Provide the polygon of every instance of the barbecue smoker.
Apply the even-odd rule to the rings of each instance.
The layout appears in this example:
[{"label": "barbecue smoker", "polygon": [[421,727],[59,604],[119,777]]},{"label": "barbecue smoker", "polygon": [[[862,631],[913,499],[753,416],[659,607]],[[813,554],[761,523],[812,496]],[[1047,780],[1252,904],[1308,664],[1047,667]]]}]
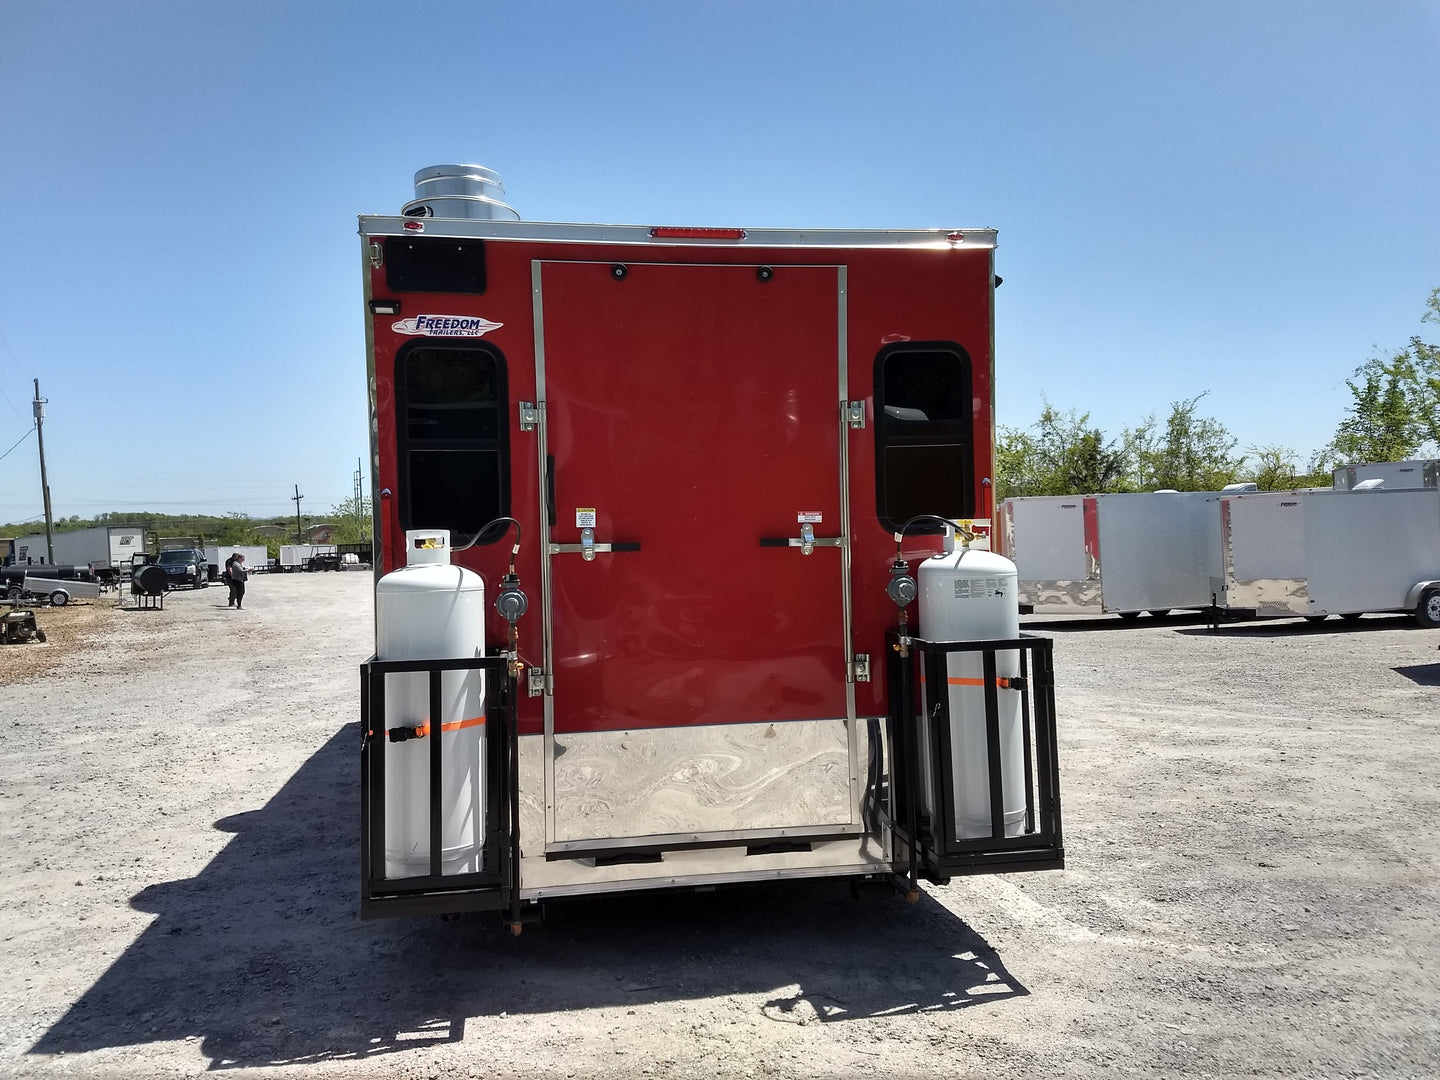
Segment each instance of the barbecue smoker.
[{"label": "barbecue smoker", "polygon": [[919,884],[961,874],[1061,868],[1063,859],[1050,641],[1019,633],[1013,564],[985,550],[993,463],[993,230],[844,231],[577,225],[520,221],[491,170],[443,165],[416,173],[416,197],[399,216],[360,218],[376,510],[377,655],[362,667],[362,916],[497,909],[517,932],[532,905],[559,896],[821,876],[892,882],[915,899]]}]

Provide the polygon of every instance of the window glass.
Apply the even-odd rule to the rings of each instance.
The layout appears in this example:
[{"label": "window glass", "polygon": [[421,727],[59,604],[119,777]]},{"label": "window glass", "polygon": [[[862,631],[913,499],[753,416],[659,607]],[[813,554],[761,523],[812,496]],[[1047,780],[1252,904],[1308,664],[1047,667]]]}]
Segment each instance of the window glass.
[{"label": "window glass", "polygon": [[[931,514],[952,519],[974,515],[973,438],[971,367],[967,352],[950,342],[904,343],[883,348],[875,360],[876,494],[878,515],[884,528],[896,530],[915,515]],[[915,526],[913,532],[938,531],[938,527]]]},{"label": "window glass", "polygon": [[949,518],[969,517],[970,512],[964,498],[965,472],[971,464],[965,447],[955,443],[933,445],[902,445],[886,447],[884,457],[888,516],[896,527],[918,514],[934,514]]},{"label": "window glass", "polygon": [[962,379],[956,354],[948,352],[899,352],[891,355],[884,365],[884,392],[885,412],[888,417],[905,421],[963,420],[968,412],[968,377]]},{"label": "window glass", "polygon": [[[491,346],[442,346],[417,342],[403,349],[397,360],[397,439],[400,464],[399,503],[402,529],[443,528],[451,530],[458,547],[493,519],[509,514],[508,431],[504,422],[506,406],[504,358]],[[492,542],[504,533],[498,530],[494,536],[478,542]]]},{"label": "window glass", "polygon": [[496,452],[488,450],[412,450],[408,456],[410,528],[447,528],[454,532],[473,534],[498,516],[503,516]]},{"label": "window glass", "polygon": [[417,348],[406,356],[407,409],[405,418],[409,440],[416,441],[479,438],[494,439],[498,437],[497,364],[492,356],[461,349]]}]

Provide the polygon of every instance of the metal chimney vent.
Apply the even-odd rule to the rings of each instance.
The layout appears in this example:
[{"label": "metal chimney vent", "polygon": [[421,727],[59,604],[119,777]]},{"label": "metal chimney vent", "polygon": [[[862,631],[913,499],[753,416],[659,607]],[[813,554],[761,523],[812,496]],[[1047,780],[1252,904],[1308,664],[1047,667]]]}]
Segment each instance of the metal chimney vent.
[{"label": "metal chimney vent", "polygon": [[519,212],[504,202],[505,194],[499,174],[493,170],[475,164],[448,164],[426,167],[416,172],[414,177],[415,199],[405,204],[402,210],[402,216],[415,217],[520,220]]}]

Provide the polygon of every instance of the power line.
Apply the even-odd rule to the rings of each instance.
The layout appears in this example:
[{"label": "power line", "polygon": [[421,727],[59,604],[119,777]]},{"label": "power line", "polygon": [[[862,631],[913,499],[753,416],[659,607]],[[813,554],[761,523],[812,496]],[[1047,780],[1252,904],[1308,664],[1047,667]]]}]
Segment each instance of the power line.
[{"label": "power line", "polygon": [[28,436],[36,430],[32,423],[32,427],[23,434],[20,439],[2,454],[0,454],[0,460],[2,460],[22,444]]}]

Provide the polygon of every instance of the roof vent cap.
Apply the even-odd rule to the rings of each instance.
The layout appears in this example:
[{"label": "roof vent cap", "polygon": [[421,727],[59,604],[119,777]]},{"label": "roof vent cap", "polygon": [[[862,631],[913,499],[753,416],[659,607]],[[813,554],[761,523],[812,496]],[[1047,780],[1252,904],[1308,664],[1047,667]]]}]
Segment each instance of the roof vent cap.
[{"label": "roof vent cap", "polygon": [[402,208],[402,216],[471,219],[520,220],[520,214],[505,202],[505,193],[499,173],[477,164],[446,164],[423,168],[414,174],[415,198]]}]

